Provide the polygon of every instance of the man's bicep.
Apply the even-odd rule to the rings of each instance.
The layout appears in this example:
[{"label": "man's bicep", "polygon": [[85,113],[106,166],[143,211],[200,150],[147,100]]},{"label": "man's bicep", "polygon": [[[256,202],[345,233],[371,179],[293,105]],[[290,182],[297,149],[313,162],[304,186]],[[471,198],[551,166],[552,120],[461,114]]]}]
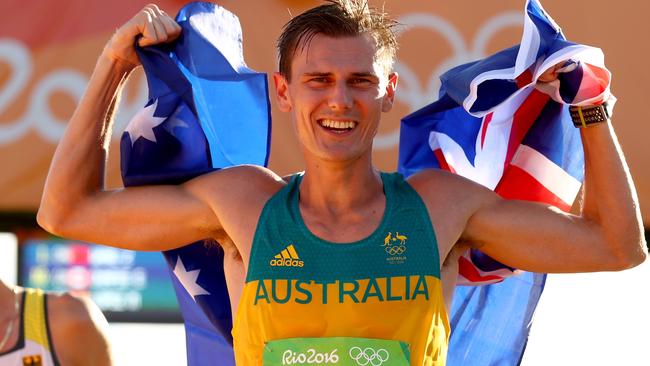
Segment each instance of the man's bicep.
[{"label": "man's bicep", "polygon": [[205,197],[201,195],[201,190],[191,183],[177,186],[155,186],[133,187],[110,191],[102,191],[85,197],[73,205],[68,205],[65,211],[51,212],[43,215],[56,216],[48,218],[39,216],[39,223],[49,231],[57,235],[91,242],[136,250],[166,250],[208,237],[210,232],[218,229],[218,221]]},{"label": "man's bicep", "polygon": [[479,249],[499,261],[510,266],[529,271],[553,273],[599,271],[613,269],[617,260],[602,244],[603,238],[599,228],[596,224],[573,214],[565,213],[553,206],[524,201],[508,200],[492,197],[469,218],[463,237]]}]

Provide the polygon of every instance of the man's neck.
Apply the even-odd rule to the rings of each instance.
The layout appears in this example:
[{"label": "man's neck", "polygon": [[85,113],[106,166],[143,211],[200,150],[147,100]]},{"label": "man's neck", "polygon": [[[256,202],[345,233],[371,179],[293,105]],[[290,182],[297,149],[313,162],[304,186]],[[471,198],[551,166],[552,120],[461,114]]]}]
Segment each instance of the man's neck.
[{"label": "man's neck", "polygon": [[370,157],[368,156],[349,162],[306,161],[305,174],[300,187],[301,206],[322,212],[334,214],[352,211],[368,205],[382,195],[383,187],[379,173],[372,165]]}]

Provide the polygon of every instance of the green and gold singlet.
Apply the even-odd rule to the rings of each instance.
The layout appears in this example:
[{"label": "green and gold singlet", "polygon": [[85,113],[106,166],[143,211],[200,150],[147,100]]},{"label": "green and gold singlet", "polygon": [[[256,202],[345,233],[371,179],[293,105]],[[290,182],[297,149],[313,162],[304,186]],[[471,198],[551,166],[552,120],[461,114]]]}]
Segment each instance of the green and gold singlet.
[{"label": "green and gold singlet", "polygon": [[233,331],[235,356],[238,365],[429,365],[445,365],[449,332],[449,325],[442,292],[438,247],[427,210],[420,197],[400,175],[381,173],[387,205],[379,227],[368,238],[352,243],[332,243],[314,236],[305,225],[299,211],[299,186],[303,176],[296,176],[267,202],[261,214],[254,238],[246,281],[235,320]]}]

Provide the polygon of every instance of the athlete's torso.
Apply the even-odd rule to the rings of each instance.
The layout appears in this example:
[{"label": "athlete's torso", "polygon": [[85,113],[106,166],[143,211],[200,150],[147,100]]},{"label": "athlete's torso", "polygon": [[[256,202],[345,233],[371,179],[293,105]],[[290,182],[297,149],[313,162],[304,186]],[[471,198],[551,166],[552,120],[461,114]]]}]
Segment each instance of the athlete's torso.
[{"label": "athlete's torso", "polygon": [[0,355],[0,365],[13,366],[20,366],[24,365],[37,366],[58,366],[59,364],[52,347],[52,342],[48,328],[47,311],[47,301],[46,296],[41,290],[29,289],[24,289],[21,311],[21,318],[18,341],[15,346]]},{"label": "athlete's torso", "polygon": [[[298,191],[301,177],[297,176],[269,200],[262,211],[251,249],[248,272],[236,315],[233,332],[237,363],[243,365],[262,365],[262,358],[296,364],[311,357],[313,361],[340,359],[340,365],[355,364],[369,358],[388,366],[403,356],[410,365],[444,365],[449,329],[440,280],[440,261],[434,232],[425,206],[415,191],[398,174],[381,174],[387,201],[384,217],[376,230],[366,238],[355,243],[339,244],[327,242],[313,235],[303,222],[298,206]],[[390,350],[391,362],[381,361]]]}]

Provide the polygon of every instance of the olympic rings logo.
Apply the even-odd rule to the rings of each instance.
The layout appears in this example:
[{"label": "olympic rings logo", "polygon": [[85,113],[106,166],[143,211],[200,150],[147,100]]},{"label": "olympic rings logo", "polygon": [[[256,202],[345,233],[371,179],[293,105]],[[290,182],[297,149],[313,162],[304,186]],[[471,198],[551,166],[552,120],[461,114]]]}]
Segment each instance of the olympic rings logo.
[{"label": "olympic rings logo", "polygon": [[406,246],[402,245],[398,245],[400,246],[391,246],[385,247],[386,252],[390,255],[394,256],[395,255],[399,255],[403,254],[406,250]]},{"label": "olympic rings logo", "polygon": [[360,366],[365,366],[369,365],[374,366],[380,366],[389,359],[389,352],[385,349],[380,349],[376,350],[372,348],[368,347],[362,350],[361,348],[356,346],[349,349],[349,356]]}]

